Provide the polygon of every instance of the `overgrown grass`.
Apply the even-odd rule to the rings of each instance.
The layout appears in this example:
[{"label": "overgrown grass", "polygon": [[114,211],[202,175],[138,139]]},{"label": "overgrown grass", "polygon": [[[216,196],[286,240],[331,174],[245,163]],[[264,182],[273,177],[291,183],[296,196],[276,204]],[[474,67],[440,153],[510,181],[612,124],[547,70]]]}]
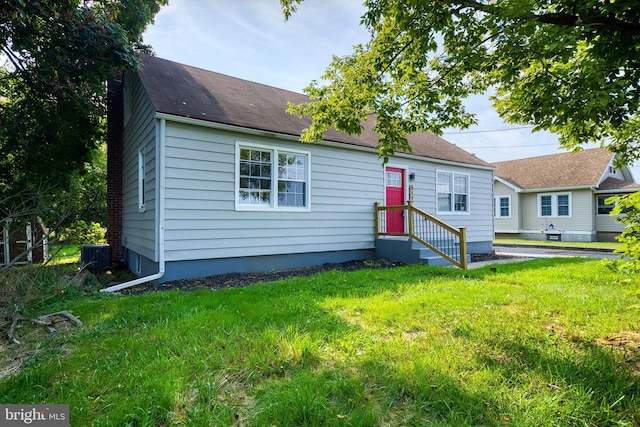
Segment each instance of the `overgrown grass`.
[{"label": "overgrown grass", "polygon": [[236,289],[187,292],[171,291],[135,296],[99,296],[69,300],[49,308],[67,308],[84,321],[83,329],[57,336],[56,347],[30,358],[23,371],[0,382],[0,401],[16,403],[68,403],[71,407],[71,425],[118,426],[244,425],[455,426],[628,426],[640,424],[640,376],[630,367],[640,359],[637,353],[603,347],[597,341],[625,331],[640,332],[640,304],[614,283],[618,278],[597,261],[580,259],[544,259],[467,271],[419,266],[348,273],[335,272]]}]

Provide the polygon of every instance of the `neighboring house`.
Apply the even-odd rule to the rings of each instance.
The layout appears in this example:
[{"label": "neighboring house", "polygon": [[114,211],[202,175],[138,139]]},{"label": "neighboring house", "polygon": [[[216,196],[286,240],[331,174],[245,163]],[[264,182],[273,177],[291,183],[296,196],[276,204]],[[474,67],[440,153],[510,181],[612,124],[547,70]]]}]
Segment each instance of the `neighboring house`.
[{"label": "neighboring house", "polygon": [[606,202],[611,196],[640,191],[640,185],[636,184],[629,168],[625,167],[619,169],[614,166],[615,155],[604,147],[584,150],[494,163],[494,202],[495,228],[496,238],[519,238],[539,240],[586,241],[615,241],[615,237],[625,228],[609,214],[614,207]]},{"label": "neighboring house", "polygon": [[[491,253],[493,236],[492,166],[435,135],[424,133],[408,135],[413,153],[395,155],[385,167],[376,152],[377,137],[366,122],[361,136],[352,136],[329,130],[320,144],[299,143],[299,134],[311,122],[286,112],[288,102],[299,103],[309,100],[303,95],[146,55],[138,72],[125,74],[122,80],[109,82],[109,220],[108,237],[115,260],[124,260],[134,273],[160,282],[237,271],[260,271],[374,258],[376,237],[374,203],[406,203],[412,195],[414,205],[456,227],[467,226],[468,253]],[[404,218],[400,227],[407,227]]]}]

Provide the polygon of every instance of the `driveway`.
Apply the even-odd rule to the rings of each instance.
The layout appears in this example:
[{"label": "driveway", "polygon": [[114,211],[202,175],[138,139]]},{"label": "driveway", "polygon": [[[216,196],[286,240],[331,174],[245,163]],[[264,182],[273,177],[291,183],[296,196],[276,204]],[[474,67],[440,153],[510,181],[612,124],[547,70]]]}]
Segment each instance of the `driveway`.
[{"label": "driveway", "polygon": [[620,259],[620,254],[615,253],[611,250],[603,249],[589,249],[569,247],[553,247],[541,245],[520,245],[494,244],[494,250],[497,255],[513,256],[531,258],[571,257],[603,258]]}]

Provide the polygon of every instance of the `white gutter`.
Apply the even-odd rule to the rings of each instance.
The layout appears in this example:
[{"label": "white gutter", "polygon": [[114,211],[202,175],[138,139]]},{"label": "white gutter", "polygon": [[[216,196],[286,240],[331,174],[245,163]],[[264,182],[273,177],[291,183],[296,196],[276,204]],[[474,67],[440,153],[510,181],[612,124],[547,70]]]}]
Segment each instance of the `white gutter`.
[{"label": "white gutter", "polygon": [[165,134],[166,136],[166,122],[164,118],[161,118],[159,124],[159,142],[158,147],[159,153],[156,153],[156,156],[159,160],[159,185],[157,209],[158,209],[158,257],[159,271],[154,274],[105,288],[100,290],[100,292],[113,292],[149,282],[162,278],[165,273],[165,189],[166,185],[165,174],[165,168],[166,162],[164,153],[166,145]]}]

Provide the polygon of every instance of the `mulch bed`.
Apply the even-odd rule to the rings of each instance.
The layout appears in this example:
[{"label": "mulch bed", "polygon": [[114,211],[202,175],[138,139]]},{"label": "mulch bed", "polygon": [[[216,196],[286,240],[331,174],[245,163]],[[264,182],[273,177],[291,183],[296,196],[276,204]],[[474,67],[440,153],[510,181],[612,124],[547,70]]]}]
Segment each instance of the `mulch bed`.
[{"label": "mulch bed", "polygon": [[[372,260],[360,261],[352,261],[340,263],[332,263],[308,267],[252,273],[228,273],[205,277],[172,281],[160,284],[143,285],[121,290],[120,294],[139,294],[177,289],[187,291],[201,289],[219,289],[243,287],[259,283],[275,281],[295,277],[303,277],[330,271],[342,271],[347,272],[365,269],[385,269],[407,265],[403,263],[382,258],[377,258]],[[490,254],[474,254],[471,261],[475,262],[501,259],[506,257]]]},{"label": "mulch bed", "polygon": [[139,286],[121,290],[121,294],[136,294],[177,289],[186,291],[206,288],[214,290],[219,289],[243,287],[265,282],[270,282],[295,277],[305,277],[319,273],[337,270],[347,272],[365,269],[375,269],[392,268],[405,265],[404,263],[379,258],[365,261],[352,261],[340,263],[331,263],[315,266],[262,272],[244,273],[228,273],[205,277],[178,280],[147,286]]}]

